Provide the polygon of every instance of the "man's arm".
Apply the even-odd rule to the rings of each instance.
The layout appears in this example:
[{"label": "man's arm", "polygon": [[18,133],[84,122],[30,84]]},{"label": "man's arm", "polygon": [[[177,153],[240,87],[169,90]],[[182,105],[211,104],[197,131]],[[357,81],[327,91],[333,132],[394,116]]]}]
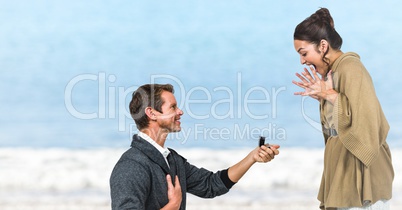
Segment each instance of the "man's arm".
[{"label": "man's arm", "polygon": [[110,179],[111,201],[113,210],[124,209],[146,209],[145,202],[147,198],[147,195],[150,190],[151,183],[149,182],[150,178],[148,174],[146,173],[144,168],[142,168],[140,164],[136,164],[131,161],[121,161],[116,164],[111,175]]},{"label": "man's arm", "polygon": [[252,151],[242,160],[228,169],[220,171],[214,173],[210,171],[203,168],[199,168],[192,165],[185,161],[185,165],[187,177],[186,176],[187,188],[187,192],[203,198],[212,198],[223,194],[229,191],[229,190],[247,171],[255,162],[267,162],[273,159],[275,155],[279,154],[278,145],[270,145],[271,149],[265,146],[258,147]]},{"label": "man's arm", "polygon": [[233,182],[238,182],[241,178],[250,168],[254,163],[259,162],[268,162],[275,158],[274,157],[274,156],[279,154],[279,145],[270,145],[270,148],[266,147],[268,146],[262,145],[264,146],[258,147],[252,151],[242,160],[228,169],[228,178]]}]

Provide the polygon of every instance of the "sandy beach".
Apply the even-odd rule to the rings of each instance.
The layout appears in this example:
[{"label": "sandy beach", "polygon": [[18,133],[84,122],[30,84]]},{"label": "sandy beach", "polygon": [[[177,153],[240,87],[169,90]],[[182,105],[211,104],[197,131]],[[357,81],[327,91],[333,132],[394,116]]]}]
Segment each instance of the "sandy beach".
[{"label": "sandy beach", "polygon": [[[85,150],[57,149],[1,148],[0,153],[0,205],[2,210],[23,210],[34,209],[71,210],[110,209],[109,187],[108,182],[111,171],[115,163],[125,149],[89,149]],[[321,174],[323,149],[289,148],[281,148],[281,154],[273,161],[267,164],[256,164],[228,194],[212,199],[202,199],[188,194],[187,209],[269,209],[282,210],[294,209],[298,210],[309,209],[318,209],[318,202],[316,196]],[[239,149],[221,150],[197,148],[183,149],[176,150],[194,164],[215,171],[225,168],[239,160],[248,153],[249,149]],[[402,157],[402,149],[392,149],[395,170],[394,191],[394,196],[391,202],[391,209],[402,209],[402,179],[399,175],[402,170],[402,165],[399,161]]]}]

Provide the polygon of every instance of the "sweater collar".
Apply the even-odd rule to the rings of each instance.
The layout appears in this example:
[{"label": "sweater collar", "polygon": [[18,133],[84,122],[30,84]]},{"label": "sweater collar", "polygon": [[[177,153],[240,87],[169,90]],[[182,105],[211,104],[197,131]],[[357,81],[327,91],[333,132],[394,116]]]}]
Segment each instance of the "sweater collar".
[{"label": "sweater collar", "polygon": [[134,136],[133,134],[133,139],[131,145],[131,147],[136,148],[149,158],[151,160],[155,163],[159,165],[165,172],[165,173],[169,173],[169,167],[165,160],[164,156],[150,143],[137,135],[136,133]]},{"label": "sweater collar", "polygon": [[349,57],[354,57],[358,59],[360,59],[360,56],[357,54],[353,52],[348,52],[341,55],[341,56],[337,58],[330,68],[330,71],[331,69],[333,73],[336,72],[337,69],[342,60]]},{"label": "sweater collar", "polygon": [[149,143],[157,149],[166,159],[169,154],[171,152],[165,147],[160,146],[160,145],[149,136],[146,134],[142,132],[139,132],[138,135],[140,137]]}]

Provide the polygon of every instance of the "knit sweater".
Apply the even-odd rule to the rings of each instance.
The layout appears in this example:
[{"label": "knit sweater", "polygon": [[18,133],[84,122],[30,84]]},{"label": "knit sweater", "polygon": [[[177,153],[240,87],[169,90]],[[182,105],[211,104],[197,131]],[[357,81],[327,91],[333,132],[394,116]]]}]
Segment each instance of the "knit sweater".
[{"label": "knit sweater", "polygon": [[[376,202],[381,199],[390,199],[392,195],[392,183],[394,175],[389,147],[386,141],[389,126],[376,95],[371,77],[356,53],[345,53],[336,60],[332,66],[334,88],[338,93],[338,97],[333,105],[326,101],[322,101],[320,105],[320,111],[326,145],[324,157],[324,170],[318,198],[321,202],[321,209],[329,209],[337,207],[354,207]],[[338,135],[332,136],[325,131],[330,128],[335,129]]]},{"label": "knit sweater", "polygon": [[[127,209],[136,209],[153,210],[160,209],[168,203],[167,184],[166,177],[170,169],[161,153],[153,146],[137,135],[134,135],[131,148],[124,153],[115,166],[110,178],[110,185],[112,205],[112,210]],[[177,168],[177,173],[182,191],[182,202],[179,210],[186,210],[186,194],[187,192],[203,198],[212,198],[227,193],[234,183],[230,183],[226,170],[219,171],[214,173],[208,170],[191,165],[187,160],[172,149],[169,149]]]}]

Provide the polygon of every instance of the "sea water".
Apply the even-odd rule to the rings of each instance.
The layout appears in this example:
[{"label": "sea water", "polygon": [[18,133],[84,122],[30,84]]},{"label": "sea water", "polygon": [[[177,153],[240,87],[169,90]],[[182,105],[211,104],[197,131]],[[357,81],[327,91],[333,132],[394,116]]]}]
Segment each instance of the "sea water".
[{"label": "sea water", "polygon": [[[396,175],[395,184],[396,197],[400,196],[401,182],[398,173],[402,169],[397,161],[401,155],[401,110],[399,104],[401,96],[398,90],[401,59],[402,16],[398,9],[402,7],[400,1],[367,1],[363,2],[331,1],[191,1],[178,0],[166,1],[62,1],[38,0],[34,1],[1,1],[0,12],[0,116],[0,140],[1,188],[0,205],[15,209],[17,204],[29,206],[37,201],[54,210],[59,202],[71,209],[77,203],[89,208],[109,205],[107,180],[114,164],[130,143],[131,137],[137,130],[128,112],[128,105],[132,92],[144,83],[172,83],[179,106],[183,111],[181,132],[170,135],[166,144],[178,150],[195,163],[216,170],[234,163],[256,146],[260,135],[267,136],[267,142],[281,145],[281,154],[270,164],[256,166],[234,189],[229,200],[218,200],[228,205],[234,200],[236,206],[265,206],[267,201],[278,200],[277,209],[282,205],[295,203],[317,206],[315,198],[322,167],[323,138],[320,130],[317,100],[293,96],[294,92],[301,91],[290,82],[297,79],[294,73],[304,70],[293,47],[293,30],[297,24],[321,7],[329,7],[335,22],[335,27],[343,38],[343,52],[356,51],[371,75],[382,107],[391,127],[388,138],[394,157]],[[191,203],[201,206],[203,202],[191,197]]]},{"label": "sea water", "polygon": [[174,85],[178,102],[183,112],[182,120],[183,133],[175,136],[178,146],[225,148],[229,146],[240,147],[254,146],[259,135],[265,135],[272,142],[289,146],[323,147],[318,114],[318,102],[313,99],[294,96],[294,92],[301,90],[290,82],[297,79],[294,74],[303,70],[293,46],[293,30],[298,23],[322,6],[328,7],[333,15],[336,28],[344,40],[343,51],[357,51],[372,76],[376,91],[391,126],[388,140],[391,145],[400,146],[401,130],[396,128],[401,126],[398,91],[394,91],[399,77],[394,76],[399,72],[401,48],[397,37],[401,37],[402,29],[398,27],[402,17],[395,9],[402,6],[398,1],[362,3],[347,2],[348,7],[339,2],[317,1],[298,2],[246,1],[144,1],[37,1],[2,2],[0,9],[0,65],[2,82],[0,84],[1,146],[93,148],[91,147],[128,147],[132,134],[137,131],[128,111],[128,105],[132,93],[138,86],[148,83],[170,83]]}]

